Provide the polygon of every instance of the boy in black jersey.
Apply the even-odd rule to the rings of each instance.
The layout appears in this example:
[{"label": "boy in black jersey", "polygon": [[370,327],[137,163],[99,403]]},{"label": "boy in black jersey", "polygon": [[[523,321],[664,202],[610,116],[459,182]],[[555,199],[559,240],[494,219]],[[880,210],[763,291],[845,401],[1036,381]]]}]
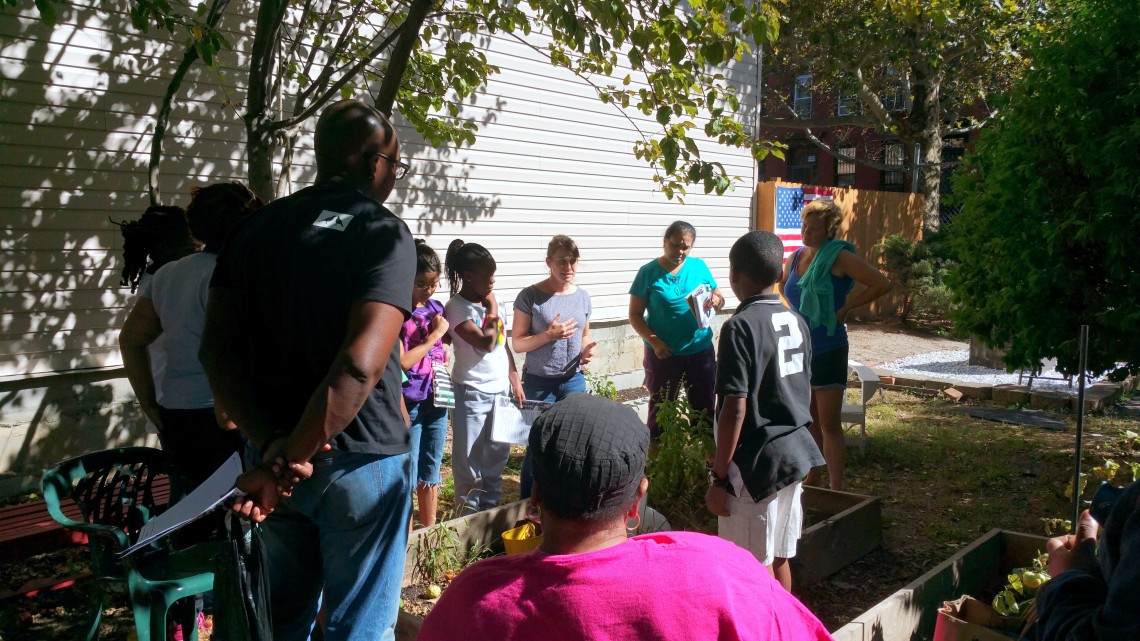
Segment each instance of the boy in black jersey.
[{"label": "boy in black jersey", "polygon": [[803,479],[813,467],[824,465],[824,459],[807,428],[810,424],[810,331],[801,317],[784,306],[774,288],[781,275],[783,244],[772,232],[753,231],[741,237],[730,250],[730,283],[741,304],[720,332],[716,386],[718,397],[715,453],[706,500],[707,509],[719,516],[719,535],[751,551],[790,592],[792,575],[788,561],[794,554],[802,523],[801,491]]}]

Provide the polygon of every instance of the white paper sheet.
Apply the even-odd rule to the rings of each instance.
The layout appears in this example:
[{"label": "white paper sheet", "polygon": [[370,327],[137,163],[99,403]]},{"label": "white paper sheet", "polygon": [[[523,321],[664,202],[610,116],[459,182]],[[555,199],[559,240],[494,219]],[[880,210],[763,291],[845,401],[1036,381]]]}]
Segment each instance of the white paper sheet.
[{"label": "white paper sheet", "polygon": [[497,442],[523,445],[527,444],[531,426],[536,418],[554,404],[537,401],[524,401],[521,411],[516,401],[505,395],[501,395],[496,398],[496,403],[493,411],[491,440]]},{"label": "white paper sheet", "polygon": [[710,327],[713,316],[716,310],[712,308],[705,309],[705,303],[712,297],[712,289],[706,284],[701,284],[692,292],[687,297],[687,301],[701,329]]},{"label": "white paper sheet", "polygon": [[235,486],[236,479],[243,472],[241,457],[235,453],[204,482],[183,499],[170,507],[162,514],[143,525],[136,542],[119,555],[125,556],[178,529],[208,513],[228,498],[242,494]]}]

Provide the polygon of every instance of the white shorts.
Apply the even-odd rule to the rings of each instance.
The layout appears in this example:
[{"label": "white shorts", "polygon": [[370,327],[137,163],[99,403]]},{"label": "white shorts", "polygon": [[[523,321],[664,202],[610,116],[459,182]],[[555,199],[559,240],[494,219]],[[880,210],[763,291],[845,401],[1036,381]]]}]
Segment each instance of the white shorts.
[{"label": "white shorts", "polygon": [[721,538],[728,540],[749,551],[764,565],[771,565],[776,558],[790,558],[795,557],[797,542],[801,534],[803,515],[801,499],[802,491],[802,480],[787,486],[758,502],[752,500],[745,491],[743,497],[727,496],[727,504],[731,517],[718,517],[718,533]]}]

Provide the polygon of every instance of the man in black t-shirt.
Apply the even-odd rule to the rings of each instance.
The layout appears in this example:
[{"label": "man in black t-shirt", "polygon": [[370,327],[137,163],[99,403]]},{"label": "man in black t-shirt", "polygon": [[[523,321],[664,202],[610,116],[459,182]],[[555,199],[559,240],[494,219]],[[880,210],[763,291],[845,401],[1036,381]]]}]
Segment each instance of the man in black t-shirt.
[{"label": "man in black t-shirt", "polygon": [[248,495],[234,508],[262,523],[268,555],[274,635],[278,641],[308,638],[323,591],[327,639],[346,639],[362,633],[389,639],[395,623],[405,554],[410,503],[410,465],[408,428],[401,401],[398,332],[410,311],[416,259],[413,240],[406,224],[381,205],[406,171],[394,128],[384,116],[359,101],[343,101],[326,108],[315,128],[316,184],[272,203],[242,223],[220,254],[211,284],[201,355],[218,406],[236,423],[258,454],[249,456],[252,467],[237,483]]},{"label": "man in black t-shirt", "polygon": [[783,244],[773,233],[753,231],[740,238],[730,250],[730,284],[741,303],[734,315],[722,327],[719,342],[716,388],[719,398],[716,433],[716,450],[705,505],[718,517],[719,535],[751,551],[790,592],[791,572],[787,561],[794,555],[802,524],[801,483],[810,469],[825,462],[807,428],[812,420],[810,412],[810,333],[802,318],[785,307],[773,289],[781,273]]}]

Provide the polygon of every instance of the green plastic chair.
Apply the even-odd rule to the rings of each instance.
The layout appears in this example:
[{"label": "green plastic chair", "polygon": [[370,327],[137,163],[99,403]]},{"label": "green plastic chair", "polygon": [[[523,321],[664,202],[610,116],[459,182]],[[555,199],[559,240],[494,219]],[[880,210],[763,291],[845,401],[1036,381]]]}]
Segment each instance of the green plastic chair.
[{"label": "green plastic chair", "polygon": [[[86,534],[91,555],[91,570],[98,584],[96,603],[86,637],[90,641],[96,637],[104,605],[106,586],[117,584],[126,586],[131,602],[139,641],[165,641],[167,633],[166,617],[175,601],[212,590],[214,581],[213,567],[217,549],[206,543],[175,552],[170,549],[166,537],[121,559],[119,553],[137,540],[140,527],[157,514],[153,493],[155,477],[170,472],[169,460],[160,449],[134,447],[99,451],[67,460],[43,472],[43,493],[49,513],[58,522],[68,528]],[[61,510],[61,500],[73,499],[83,516],[84,522],[72,520]],[[192,622],[184,627],[184,639],[197,641],[197,627]]]}]

